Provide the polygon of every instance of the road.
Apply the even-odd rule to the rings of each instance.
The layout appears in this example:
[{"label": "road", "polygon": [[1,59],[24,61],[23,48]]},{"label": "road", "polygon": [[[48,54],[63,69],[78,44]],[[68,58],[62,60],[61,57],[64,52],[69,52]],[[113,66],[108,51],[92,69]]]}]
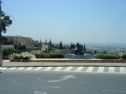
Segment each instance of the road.
[{"label": "road", "polygon": [[20,71],[13,71],[7,70],[0,73],[0,94],[126,94],[126,74],[114,73],[94,73],[70,72],[57,72],[45,71],[47,72],[41,71],[24,71],[26,70]]}]

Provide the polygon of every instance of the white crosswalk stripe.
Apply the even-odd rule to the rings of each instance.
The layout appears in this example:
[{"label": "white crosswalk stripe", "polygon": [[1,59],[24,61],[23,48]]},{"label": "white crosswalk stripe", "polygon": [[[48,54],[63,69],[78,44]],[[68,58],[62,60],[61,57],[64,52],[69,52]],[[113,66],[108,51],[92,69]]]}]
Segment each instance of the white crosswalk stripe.
[{"label": "white crosswalk stripe", "polygon": [[71,71],[73,67],[68,67],[63,71]]},{"label": "white crosswalk stripe", "polygon": [[109,72],[111,73],[115,72],[115,67],[109,67]]},{"label": "white crosswalk stripe", "polygon": [[59,71],[64,67],[56,67],[54,71]]},{"label": "white crosswalk stripe", "polygon": [[125,67],[120,67],[120,73],[126,73],[126,71]]},{"label": "white crosswalk stripe", "polygon": [[17,68],[17,70],[24,70],[26,68],[24,67],[21,67]]},{"label": "white crosswalk stripe", "polygon": [[97,71],[98,72],[104,72],[104,67],[99,67]]},{"label": "white crosswalk stripe", "polygon": [[37,71],[43,69],[43,67],[37,67],[35,70]]},{"label": "white crosswalk stripe", "polygon": [[30,67],[26,68],[26,70],[32,70],[33,68],[34,67]]},{"label": "white crosswalk stripe", "polygon": [[74,71],[78,72],[83,71],[81,70],[85,67],[79,67]]},{"label": "white crosswalk stripe", "polygon": [[48,71],[52,69],[54,67],[48,67],[44,69],[44,71]]},{"label": "white crosswalk stripe", "polygon": [[15,67],[11,67],[13,68],[9,68],[8,70],[15,70],[17,68]]},{"label": "white crosswalk stripe", "polygon": [[1,67],[0,70],[6,70],[8,68],[6,67]]},{"label": "white crosswalk stripe", "polygon": [[89,68],[85,71],[89,72],[93,72],[94,67],[87,67]]},{"label": "white crosswalk stripe", "polygon": [[[27,71],[46,71],[44,72],[49,71],[61,71],[64,72],[62,71],[67,72],[85,72],[89,73],[93,72],[98,73],[126,73],[126,67],[106,67],[108,68],[102,67],[96,67],[98,68],[92,67],[0,67],[1,72],[2,71],[6,70],[4,71],[8,70],[6,71],[12,71],[17,70],[18,71],[22,70]],[[105,70],[109,69],[108,70],[108,71]]]}]

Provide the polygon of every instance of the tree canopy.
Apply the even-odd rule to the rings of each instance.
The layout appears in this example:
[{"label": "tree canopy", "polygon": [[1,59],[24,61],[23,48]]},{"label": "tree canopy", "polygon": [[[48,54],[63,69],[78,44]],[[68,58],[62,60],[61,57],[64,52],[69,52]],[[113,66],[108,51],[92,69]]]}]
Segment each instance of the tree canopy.
[{"label": "tree canopy", "polygon": [[0,26],[1,32],[4,32],[5,33],[7,29],[7,27],[11,25],[12,23],[12,19],[11,21],[10,16],[6,15],[3,11],[1,11],[0,16]]}]

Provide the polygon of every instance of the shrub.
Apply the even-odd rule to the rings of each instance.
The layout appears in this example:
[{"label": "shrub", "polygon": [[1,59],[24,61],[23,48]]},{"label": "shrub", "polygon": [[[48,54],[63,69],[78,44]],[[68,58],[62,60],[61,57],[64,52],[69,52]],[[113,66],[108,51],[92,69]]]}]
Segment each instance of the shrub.
[{"label": "shrub", "polygon": [[64,55],[60,53],[38,53],[40,54],[35,54],[36,58],[64,58]]},{"label": "shrub", "polygon": [[35,54],[36,58],[49,58],[49,54],[45,53],[39,53]]},{"label": "shrub", "polygon": [[53,58],[64,58],[64,55],[60,53],[52,53],[48,55],[50,56],[48,57]]},{"label": "shrub", "polygon": [[14,49],[5,49],[2,51],[3,55],[3,59],[9,59],[9,56],[14,53],[21,53],[21,51]]},{"label": "shrub", "polygon": [[33,55],[27,52],[24,52],[20,54],[13,53],[10,57],[11,62],[12,61],[19,62],[26,62],[30,61],[30,60],[33,56]]},{"label": "shrub", "polygon": [[126,54],[125,54],[121,56],[122,59],[126,59]]},{"label": "shrub", "polygon": [[109,54],[97,54],[96,53],[95,58],[102,59],[118,59],[121,58],[117,55]]}]

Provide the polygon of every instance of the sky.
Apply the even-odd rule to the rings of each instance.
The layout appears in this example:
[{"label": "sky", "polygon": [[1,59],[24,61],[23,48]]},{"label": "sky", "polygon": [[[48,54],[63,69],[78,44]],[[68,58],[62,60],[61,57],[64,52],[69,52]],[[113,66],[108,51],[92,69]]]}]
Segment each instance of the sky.
[{"label": "sky", "polygon": [[7,33],[2,35],[17,35],[22,36],[31,37],[36,40],[40,40],[44,41],[50,39],[55,42],[63,41],[65,43],[78,42],[85,43],[89,43],[110,44],[126,44],[126,0],[3,0],[2,6],[2,10],[5,11],[7,15],[11,15],[10,16],[13,21],[13,24],[9,27]]}]

